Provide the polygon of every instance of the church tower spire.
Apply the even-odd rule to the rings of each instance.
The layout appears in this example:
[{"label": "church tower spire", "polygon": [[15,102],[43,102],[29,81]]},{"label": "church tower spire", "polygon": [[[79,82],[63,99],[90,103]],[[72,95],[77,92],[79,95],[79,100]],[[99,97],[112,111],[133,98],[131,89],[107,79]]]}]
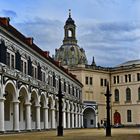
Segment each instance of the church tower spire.
[{"label": "church tower spire", "polygon": [[71,9],[69,9],[69,16],[65,23],[64,30],[64,37],[63,44],[75,44],[76,45],[77,44],[76,35],[76,28],[75,21],[72,19],[71,14]]},{"label": "church tower spire", "polygon": [[71,9],[69,9],[69,18],[71,18]]},{"label": "church tower spire", "polygon": [[82,47],[81,49],[77,43],[76,36],[76,27],[75,22],[72,18],[71,14],[71,10],[69,9],[68,17],[65,23],[64,28],[64,36],[63,43],[60,48],[55,50],[55,60],[60,61],[62,66],[69,67],[73,67],[79,65],[83,65],[87,64],[87,59],[85,53],[85,51]]}]

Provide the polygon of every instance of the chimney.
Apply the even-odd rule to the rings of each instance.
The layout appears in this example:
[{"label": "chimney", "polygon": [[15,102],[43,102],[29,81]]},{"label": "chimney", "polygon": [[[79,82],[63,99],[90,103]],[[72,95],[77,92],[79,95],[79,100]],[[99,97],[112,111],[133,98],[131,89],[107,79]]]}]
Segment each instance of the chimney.
[{"label": "chimney", "polygon": [[50,51],[49,53],[49,51],[44,51],[44,53],[48,59],[49,56]]},{"label": "chimney", "polygon": [[28,42],[31,46],[33,43],[33,38],[31,37],[27,37],[29,38],[26,38],[27,44]]},{"label": "chimney", "polygon": [[9,26],[10,18],[8,17],[0,17],[0,20],[4,25]]}]

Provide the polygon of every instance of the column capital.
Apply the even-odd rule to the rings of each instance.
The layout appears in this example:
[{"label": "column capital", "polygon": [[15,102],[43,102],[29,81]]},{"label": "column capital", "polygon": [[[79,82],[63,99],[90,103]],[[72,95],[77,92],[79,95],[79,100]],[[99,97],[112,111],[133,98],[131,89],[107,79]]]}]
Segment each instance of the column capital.
[{"label": "column capital", "polygon": [[53,110],[57,109],[53,107],[49,109]]},{"label": "column capital", "polygon": [[14,100],[11,102],[16,103],[20,103],[20,101],[18,100]]},{"label": "column capital", "polygon": [[4,97],[0,97],[0,101],[3,101],[7,99]]},{"label": "column capital", "polygon": [[31,103],[30,102],[26,102],[25,105],[27,106],[31,106]]},{"label": "column capital", "polygon": [[35,105],[35,107],[41,107],[41,105],[37,104],[39,105]]},{"label": "column capital", "polygon": [[49,109],[49,107],[48,106],[44,106],[43,109]]}]

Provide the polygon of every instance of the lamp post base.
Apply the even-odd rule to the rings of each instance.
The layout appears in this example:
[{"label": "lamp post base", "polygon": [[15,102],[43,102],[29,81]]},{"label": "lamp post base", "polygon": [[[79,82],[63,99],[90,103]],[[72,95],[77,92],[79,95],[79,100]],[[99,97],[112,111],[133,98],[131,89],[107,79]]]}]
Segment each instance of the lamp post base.
[{"label": "lamp post base", "polygon": [[58,126],[57,129],[57,136],[63,136],[63,126]]},{"label": "lamp post base", "polygon": [[106,136],[109,137],[111,136],[111,128],[109,127],[107,128],[106,129]]}]

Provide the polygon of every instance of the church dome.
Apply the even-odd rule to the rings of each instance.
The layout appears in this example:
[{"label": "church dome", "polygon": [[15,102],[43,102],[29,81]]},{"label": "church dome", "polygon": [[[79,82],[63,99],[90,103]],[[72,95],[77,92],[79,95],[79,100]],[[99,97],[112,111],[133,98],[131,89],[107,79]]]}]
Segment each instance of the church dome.
[{"label": "church dome", "polygon": [[87,59],[85,54],[85,50],[82,48],[81,48],[77,45],[76,34],[76,26],[73,19],[71,17],[71,12],[69,9],[69,16],[65,23],[64,30],[64,38],[63,43],[60,48],[55,50],[55,60],[60,61],[61,63],[61,65],[66,66],[71,66],[69,67],[74,66],[80,64],[85,64],[83,65],[87,64]]},{"label": "church dome", "polygon": [[87,60],[84,49],[79,47],[78,45],[62,45],[58,50],[57,48],[55,53],[56,55],[55,59],[56,57],[56,60],[62,61],[61,62],[62,65],[74,66],[80,64],[87,64]]}]

